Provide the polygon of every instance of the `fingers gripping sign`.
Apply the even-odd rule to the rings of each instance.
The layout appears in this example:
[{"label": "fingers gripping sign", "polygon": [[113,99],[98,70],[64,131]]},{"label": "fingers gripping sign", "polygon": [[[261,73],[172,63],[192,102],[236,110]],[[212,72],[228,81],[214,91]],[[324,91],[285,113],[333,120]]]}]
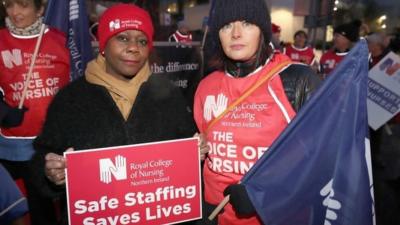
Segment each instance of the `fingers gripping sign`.
[{"label": "fingers gripping sign", "polygon": [[[60,185],[65,184],[65,171],[66,167],[67,167],[65,158],[61,155],[60,155],[53,153],[47,153],[45,157],[45,174],[48,179],[52,182],[57,185]],[[73,148],[68,148],[66,151],[68,152],[73,151]]]},{"label": "fingers gripping sign", "polygon": [[210,148],[207,142],[205,135],[203,134],[196,133],[194,136],[199,138],[198,146],[200,154],[200,159],[203,160],[205,159],[207,155],[210,150]]}]

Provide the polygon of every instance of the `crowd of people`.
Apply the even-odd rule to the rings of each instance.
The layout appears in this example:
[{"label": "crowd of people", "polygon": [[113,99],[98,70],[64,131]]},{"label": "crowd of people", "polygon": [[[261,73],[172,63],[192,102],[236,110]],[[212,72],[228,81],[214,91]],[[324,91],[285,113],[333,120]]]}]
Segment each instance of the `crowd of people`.
[{"label": "crowd of people", "polygon": [[[107,8],[99,19],[95,38],[99,43],[99,53],[96,58],[89,62],[83,77],[70,82],[69,53],[65,45],[65,35],[52,28],[46,28],[43,34],[43,43],[34,66],[31,61],[43,22],[44,5],[41,0],[4,0],[3,5],[6,13],[5,28],[0,30],[0,181],[0,224],[37,225],[68,224],[65,182],[66,161],[63,152],[194,137],[199,137],[199,151],[202,161],[202,181],[204,185],[203,219],[187,223],[199,225],[204,224],[262,224],[247,194],[244,186],[238,183],[258,158],[250,159],[239,153],[246,146],[267,149],[296,115],[301,108],[329,74],[343,59],[360,37],[360,21],[341,24],[334,28],[333,45],[318,61],[314,48],[310,46],[307,31],[297,30],[293,37],[293,43],[283,43],[280,39],[281,26],[272,23],[268,8],[264,0],[217,0],[215,4],[207,37],[211,47],[208,51],[213,53],[209,60],[212,71],[201,80],[194,96],[193,113],[179,89],[170,82],[161,74],[152,74],[149,64],[149,57],[153,48],[154,25],[147,11],[133,4],[119,3]],[[400,169],[400,153],[395,152],[400,144],[399,120],[394,119],[378,131],[371,131],[371,139],[374,173],[377,224],[382,225],[400,222],[396,213],[400,208]],[[390,51],[400,53],[400,33],[389,35],[379,32],[371,32],[366,37],[370,53],[370,69]],[[176,32],[170,35],[170,42],[192,42],[191,33],[185,23],[181,21]],[[214,220],[206,218],[226,195],[230,195],[229,203]],[[234,145],[235,153],[224,154],[211,148],[220,145]],[[240,108],[237,116],[224,116]],[[113,21],[119,21],[119,27],[109,27]],[[230,167],[235,162],[240,162],[240,167]],[[26,79],[31,79],[25,89]],[[241,115],[253,115],[251,119]],[[28,75],[28,70],[32,67],[32,73]]]}]

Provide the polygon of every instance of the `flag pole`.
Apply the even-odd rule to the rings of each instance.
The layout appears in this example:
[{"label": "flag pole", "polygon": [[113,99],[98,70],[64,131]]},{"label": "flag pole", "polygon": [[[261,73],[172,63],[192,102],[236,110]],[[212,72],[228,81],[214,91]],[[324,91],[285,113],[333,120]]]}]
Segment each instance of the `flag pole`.
[{"label": "flag pole", "polygon": [[46,28],[46,24],[42,23],[38,38],[36,44],[34,51],[34,53],[31,58],[31,61],[27,76],[26,76],[24,84],[24,88],[21,97],[18,107],[20,109],[22,109],[23,105],[26,95],[27,90],[32,76],[33,69],[35,65],[35,63],[39,50],[44,32],[45,28]]},{"label": "flag pole", "polygon": [[204,49],[205,41],[206,41],[206,37],[208,33],[209,27],[207,24],[202,38],[201,47],[201,49]]},{"label": "flag pole", "polygon": [[230,195],[227,195],[218,205],[209,216],[208,218],[211,222],[214,219],[225,206],[229,201]]}]

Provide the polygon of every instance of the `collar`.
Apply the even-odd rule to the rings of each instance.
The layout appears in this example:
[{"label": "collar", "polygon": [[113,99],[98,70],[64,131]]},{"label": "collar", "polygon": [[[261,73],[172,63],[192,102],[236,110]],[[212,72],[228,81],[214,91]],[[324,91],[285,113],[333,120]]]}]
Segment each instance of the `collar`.
[{"label": "collar", "polygon": [[33,24],[25,28],[19,28],[15,27],[15,26],[7,16],[5,19],[7,29],[10,31],[13,36],[22,37],[27,36],[25,37],[29,37],[29,38],[38,36],[40,32],[40,29],[43,23],[43,17],[39,17]]}]

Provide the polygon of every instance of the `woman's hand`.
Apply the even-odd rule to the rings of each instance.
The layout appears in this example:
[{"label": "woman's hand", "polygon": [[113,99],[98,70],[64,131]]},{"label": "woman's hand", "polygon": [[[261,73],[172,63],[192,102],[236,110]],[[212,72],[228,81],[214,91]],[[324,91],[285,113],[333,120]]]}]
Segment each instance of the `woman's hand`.
[{"label": "woman's hand", "polygon": [[209,151],[210,151],[210,147],[208,146],[206,138],[204,134],[199,134],[197,133],[193,136],[195,137],[199,137],[199,141],[198,146],[200,154],[200,159],[203,161],[206,157]]},{"label": "woman's hand", "polygon": [[[45,157],[45,174],[48,179],[52,182],[57,185],[60,185],[65,184],[65,174],[66,162],[65,158],[61,155],[60,155],[53,153],[47,153]],[[73,151],[73,148],[69,148],[65,151]]]}]

